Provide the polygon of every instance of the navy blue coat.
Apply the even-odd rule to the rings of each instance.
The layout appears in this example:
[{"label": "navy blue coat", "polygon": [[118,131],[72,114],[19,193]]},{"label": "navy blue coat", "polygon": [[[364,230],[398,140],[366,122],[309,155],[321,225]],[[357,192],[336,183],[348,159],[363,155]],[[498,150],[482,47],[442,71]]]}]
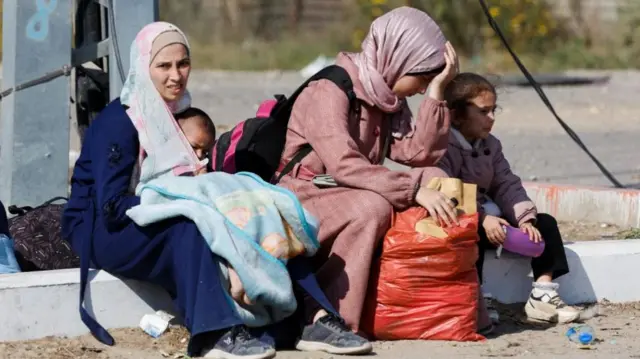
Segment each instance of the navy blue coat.
[{"label": "navy blue coat", "polygon": [[10,237],[9,230],[8,220],[6,210],[2,202],[0,200],[0,234],[4,234]]},{"label": "navy blue coat", "polygon": [[[125,215],[128,209],[140,203],[140,198],[129,192],[130,182],[139,153],[139,143],[136,129],[119,100],[113,100],[88,128],[79,158],[74,169],[71,184],[71,194],[62,219],[63,238],[67,239],[81,258],[81,288],[85,286],[89,265],[124,277],[155,283],[165,288],[175,300],[176,307],[192,337],[189,346],[189,354],[198,353],[202,344],[195,340],[201,334],[242,324],[234,309],[230,306],[219,279],[219,258],[212,254],[194,223],[184,218],[172,219],[144,227],[137,226]],[[289,269],[293,279],[326,309],[335,313],[317,284],[308,266],[301,259],[289,261]],[[105,344],[113,344],[113,338],[81,308],[81,317],[97,338]],[[82,303],[84,290],[80,290]]]}]

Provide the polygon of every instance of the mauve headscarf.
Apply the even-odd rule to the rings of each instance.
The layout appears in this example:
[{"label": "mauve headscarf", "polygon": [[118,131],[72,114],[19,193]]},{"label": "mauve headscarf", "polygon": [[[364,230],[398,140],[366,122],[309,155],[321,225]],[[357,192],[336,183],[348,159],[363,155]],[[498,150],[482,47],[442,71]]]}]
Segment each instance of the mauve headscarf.
[{"label": "mauve headscarf", "polygon": [[362,44],[362,52],[348,55],[359,69],[359,78],[362,83],[367,94],[378,108],[387,113],[393,113],[402,109],[402,102],[391,90],[396,81],[406,74],[430,71],[445,65],[445,45],[447,41],[440,28],[430,16],[424,12],[410,7],[399,7],[379,17],[372,22],[369,32]]}]

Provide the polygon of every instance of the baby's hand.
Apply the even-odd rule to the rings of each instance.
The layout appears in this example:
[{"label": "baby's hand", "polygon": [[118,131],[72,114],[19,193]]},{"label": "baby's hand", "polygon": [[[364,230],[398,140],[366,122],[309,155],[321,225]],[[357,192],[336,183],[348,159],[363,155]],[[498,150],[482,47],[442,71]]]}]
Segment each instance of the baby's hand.
[{"label": "baby's hand", "polygon": [[233,268],[229,267],[228,270],[229,274],[230,288],[230,293],[233,299],[238,303],[242,305],[251,305],[253,304],[249,297],[246,295],[245,290],[241,281],[237,273]]},{"label": "baby's hand", "polygon": [[197,176],[208,173],[206,167],[204,167],[202,168],[195,173],[195,176]]}]

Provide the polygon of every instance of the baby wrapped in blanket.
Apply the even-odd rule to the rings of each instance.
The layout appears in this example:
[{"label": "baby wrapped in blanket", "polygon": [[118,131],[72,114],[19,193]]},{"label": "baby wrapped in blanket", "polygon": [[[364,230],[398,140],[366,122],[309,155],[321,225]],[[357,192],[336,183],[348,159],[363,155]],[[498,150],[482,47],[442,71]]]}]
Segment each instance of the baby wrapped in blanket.
[{"label": "baby wrapped in blanket", "polygon": [[225,282],[229,282],[229,273],[226,263],[237,273],[251,306],[234,303],[239,315],[248,326],[263,326],[282,320],[295,312],[297,306],[290,277],[286,268],[287,260],[301,254],[312,256],[318,249],[316,220],[303,208],[292,193],[262,181],[258,176],[248,173],[229,174],[223,173],[209,173],[195,177],[167,176],[140,183],[136,192],[141,198],[141,204],[129,210],[126,214],[139,225],[143,226],[174,217],[183,216],[194,221],[212,252],[222,258],[221,273]]},{"label": "baby wrapped in blanket", "polygon": [[[191,107],[180,113],[175,115],[175,119],[195,153],[200,160],[207,158],[208,153],[215,143],[216,135],[215,124],[207,113],[199,108]],[[305,252],[304,246],[285,219],[281,217],[282,223],[286,234],[286,238],[275,234],[265,237],[260,244],[265,251],[278,259],[286,260],[292,258]],[[242,282],[234,270],[229,270],[228,290],[232,291],[232,297],[239,298],[244,294],[242,286],[231,284]],[[186,173],[185,176],[200,175],[207,173],[206,167],[194,174]],[[252,301],[245,294],[243,302],[248,303]]]}]

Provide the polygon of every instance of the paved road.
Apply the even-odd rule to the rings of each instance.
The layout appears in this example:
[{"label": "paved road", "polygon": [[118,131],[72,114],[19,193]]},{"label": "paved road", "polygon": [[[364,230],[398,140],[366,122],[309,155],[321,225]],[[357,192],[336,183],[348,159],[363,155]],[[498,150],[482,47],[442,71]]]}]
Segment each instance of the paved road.
[{"label": "paved road", "polygon": [[[606,85],[549,88],[545,90],[561,116],[578,134],[587,146],[620,181],[626,185],[640,187],[640,85],[640,71],[614,71],[610,82]],[[566,134],[532,89],[508,87],[499,88],[499,102],[503,109],[498,118],[495,133],[502,141],[508,158],[514,169],[524,180],[589,185],[607,186],[611,185],[592,162]],[[258,103],[276,93],[290,94],[304,79],[294,72],[246,73],[238,72],[194,71],[190,85],[195,105],[201,107],[210,113],[221,130],[255,113]],[[71,145],[73,151],[79,148],[78,139],[72,132]],[[418,106],[420,98],[414,98],[409,102],[415,110]]]},{"label": "paved road", "polygon": [[[561,116],[579,135],[596,156],[625,184],[640,185],[640,85],[640,71],[613,72],[610,83],[599,86],[567,87],[547,88],[546,92]],[[549,182],[609,186],[610,184],[589,159],[565,133],[532,89],[505,87],[499,89],[499,102],[503,109],[498,118],[495,133],[502,140],[507,156],[516,172],[526,180],[535,180]],[[217,124],[224,128],[255,113],[258,103],[276,93],[290,93],[303,79],[296,73],[230,73],[209,71],[193,73],[190,85],[195,105],[201,107],[210,113]],[[415,110],[419,104],[419,97],[409,101]]]}]

